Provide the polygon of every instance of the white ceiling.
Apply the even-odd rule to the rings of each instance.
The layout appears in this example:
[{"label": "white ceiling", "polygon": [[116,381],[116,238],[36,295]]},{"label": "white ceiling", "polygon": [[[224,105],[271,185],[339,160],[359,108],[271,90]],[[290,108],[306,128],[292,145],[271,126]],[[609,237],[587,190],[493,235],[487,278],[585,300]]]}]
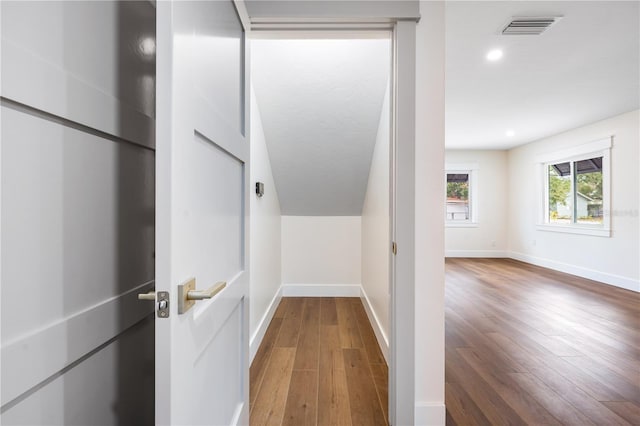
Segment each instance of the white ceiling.
[{"label": "white ceiling", "polygon": [[273,173],[283,215],[361,215],[383,101],[389,77],[391,56],[389,39],[366,39],[362,40],[330,39],[284,40],[256,39],[251,42],[252,62],[252,81],[262,120]]},{"label": "white ceiling", "polygon": [[[446,43],[446,147],[453,149],[506,149],[635,109],[640,108],[640,15],[639,2],[507,1],[497,2],[447,2]],[[564,16],[541,36],[502,36],[499,31],[514,16]],[[505,54],[499,62],[488,62],[484,56],[493,48],[501,48]],[[513,130],[516,136],[506,137],[507,130]]]},{"label": "white ceiling", "polygon": [[[450,149],[506,149],[625,112],[640,108],[640,3],[636,1],[621,2],[605,1],[496,1],[447,2],[446,43],[446,147]],[[329,39],[252,39],[252,81],[260,111],[282,213],[286,215],[360,215],[385,91],[388,83],[390,64],[390,41],[386,39]],[[524,16],[562,16],[561,20],[540,36],[501,36],[500,31],[511,18]],[[488,62],[485,57],[488,50],[501,48],[505,54],[499,62]],[[505,134],[509,129],[516,133],[511,138]]]}]

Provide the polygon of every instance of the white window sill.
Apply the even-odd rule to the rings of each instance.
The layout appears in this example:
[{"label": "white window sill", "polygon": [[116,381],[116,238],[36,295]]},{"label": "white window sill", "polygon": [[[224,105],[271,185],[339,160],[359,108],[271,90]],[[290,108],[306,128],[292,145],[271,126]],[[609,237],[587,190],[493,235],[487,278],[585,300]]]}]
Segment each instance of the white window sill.
[{"label": "white window sill", "polygon": [[479,227],[479,223],[475,222],[462,222],[448,221],[446,222],[445,223],[445,227],[448,228],[475,228]]},{"label": "white window sill", "polygon": [[541,231],[545,231],[565,233],[588,235],[594,236],[605,237],[611,237],[611,229],[590,227],[586,226],[570,226],[562,225],[542,224],[538,224],[537,229]]}]

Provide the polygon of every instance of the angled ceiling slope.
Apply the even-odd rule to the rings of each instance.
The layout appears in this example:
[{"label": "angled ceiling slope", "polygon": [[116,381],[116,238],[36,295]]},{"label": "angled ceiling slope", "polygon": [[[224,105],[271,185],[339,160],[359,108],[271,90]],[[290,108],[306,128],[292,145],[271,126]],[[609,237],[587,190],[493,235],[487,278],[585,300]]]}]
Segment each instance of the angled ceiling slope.
[{"label": "angled ceiling slope", "polygon": [[389,39],[333,39],[281,40],[260,39],[252,41],[252,82],[261,116],[272,168],[283,215],[328,216],[361,215],[370,167],[384,98],[389,78],[391,53]]}]

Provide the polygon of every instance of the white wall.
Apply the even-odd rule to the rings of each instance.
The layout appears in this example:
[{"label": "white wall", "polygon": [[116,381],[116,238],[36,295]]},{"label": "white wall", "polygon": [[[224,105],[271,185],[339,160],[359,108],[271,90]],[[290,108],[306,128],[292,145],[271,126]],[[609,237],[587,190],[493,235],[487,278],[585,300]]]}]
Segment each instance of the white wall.
[{"label": "white wall", "polygon": [[[272,315],[268,315],[272,303],[279,290],[281,283],[281,228],[280,205],[273,177],[259,110],[253,91],[251,95],[250,180],[250,187],[255,189],[255,181],[264,183],[264,197],[257,197],[254,192],[250,197],[250,235],[251,239],[250,254],[250,330],[252,354],[255,354],[254,336],[267,326]],[[261,341],[261,333],[256,341]]]},{"label": "white wall", "polygon": [[444,384],[444,242],[443,209],[440,205],[434,209],[433,200],[443,200],[444,139],[445,63],[445,6],[443,1],[420,1],[421,20],[417,26],[416,41],[416,96],[415,203],[415,388],[415,425],[445,425]]},{"label": "white wall", "polygon": [[449,257],[505,257],[507,248],[507,208],[508,204],[507,183],[507,151],[501,150],[446,150],[445,155],[445,164],[466,163],[476,163],[479,168],[475,171],[476,177],[475,182],[476,186],[472,203],[477,204],[478,222],[470,227],[466,226],[449,225],[445,226],[445,255]]},{"label": "white wall", "polygon": [[282,216],[282,281],[284,285],[292,284],[299,285],[361,285],[361,216]]},{"label": "white wall", "polygon": [[[510,150],[508,156],[509,207],[508,211],[509,247],[512,257],[615,285],[640,291],[639,195],[640,133],[640,111],[633,111]],[[544,231],[537,230],[538,210],[536,191],[539,185],[535,159],[536,155],[568,148],[611,136],[614,135],[611,157],[611,206],[612,212],[611,225],[611,238]]]},{"label": "white wall", "polygon": [[362,286],[373,315],[374,329],[378,328],[382,335],[383,341],[379,343],[388,348],[389,324],[389,309],[390,297],[389,288],[390,220],[389,216],[390,136],[390,120],[389,87],[387,87],[379,124],[362,213]]}]

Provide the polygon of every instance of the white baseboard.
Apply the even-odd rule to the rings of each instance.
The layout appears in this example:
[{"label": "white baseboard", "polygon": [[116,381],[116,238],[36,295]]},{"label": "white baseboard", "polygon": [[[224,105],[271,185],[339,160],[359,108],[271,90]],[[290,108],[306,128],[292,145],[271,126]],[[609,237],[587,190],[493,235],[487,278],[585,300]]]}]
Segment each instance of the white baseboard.
[{"label": "white baseboard", "polygon": [[282,297],[360,297],[361,293],[361,286],[358,284],[282,284]]},{"label": "white baseboard", "polygon": [[446,408],[444,404],[440,403],[427,403],[417,402],[415,406],[415,426],[444,426],[446,421]]},{"label": "white baseboard", "polygon": [[361,295],[360,297],[365,308],[369,321],[371,324],[375,334],[382,353],[388,366],[390,362],[389,357],[389,342],[388,338],[382,329],[380,322],[372,307],[364,289],[361,286]]},{"label": "white baseboard", "polygon": [[636,292],[640,292],[640,280],[636,280],[629,278],[569,264],[516,252],[509,252],[509,257],[513,259],[539,266],[589,279]]},{"label": "white baseboard", "polygon": [[282,297],[282,286],[276,292],[268,308],[262,318],[256,330],[251,337],[250,342],[250,356],[249,363],[251,364],[263,339],[267,329],[280,302]]},{"label": "white baseboard", "polygon": [[504,258],[509,257],[507,251],[499,250],[445,250],[445,257],[449,257],[454,258],[458,257],[461,258]]}]

